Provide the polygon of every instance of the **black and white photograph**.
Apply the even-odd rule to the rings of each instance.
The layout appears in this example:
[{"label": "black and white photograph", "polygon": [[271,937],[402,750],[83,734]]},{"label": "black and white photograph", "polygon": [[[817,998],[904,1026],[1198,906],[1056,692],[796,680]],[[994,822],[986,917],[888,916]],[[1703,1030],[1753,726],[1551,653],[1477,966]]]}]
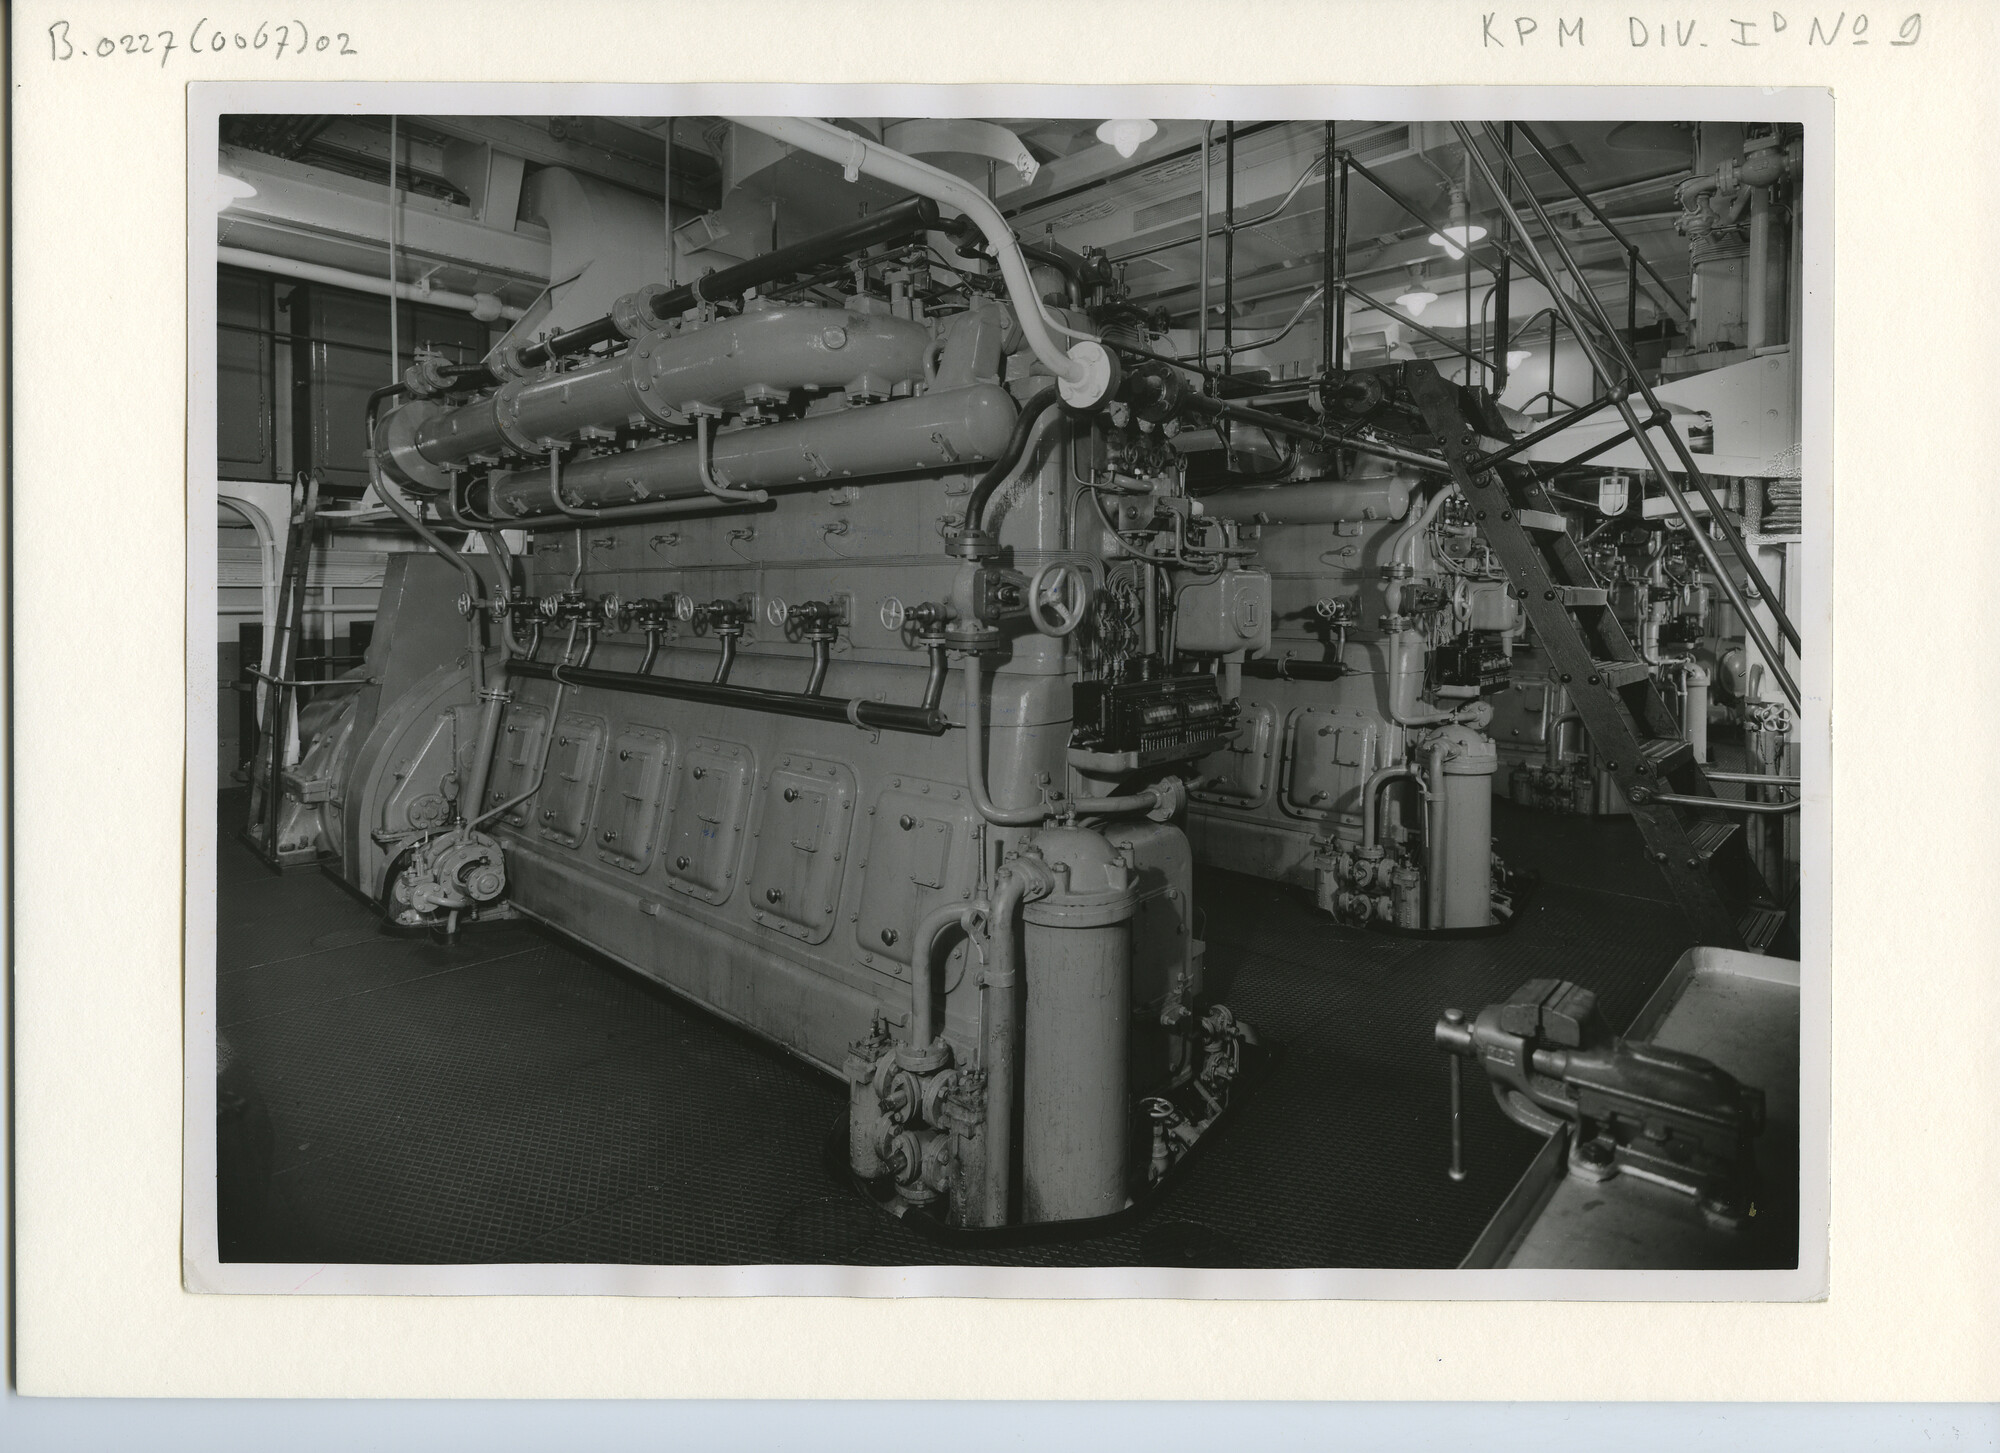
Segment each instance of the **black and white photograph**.
[{"label": "black and white photograph", "polygon": [[[293,85],[190,102],[189,642],[189,750],[189,1077],[214,1053],[214,1116],[190,1096],[185,1238],[190,1291],[605,1291],[881,1295],[1813,1298],[1827,1285],[1827,1090],[1827,893],[1830,157],[1824,95],[1582,89],[1539,111],[1507,92],[1356,93],[1348,110],[1206,105],[1203,91],[986,87],[925,115],[812,114],[773,86],[735,114],[544,113],[544,89],[401,86],[392,112]],[[627,94],[692,112],[731,88],[629,87]]]}]

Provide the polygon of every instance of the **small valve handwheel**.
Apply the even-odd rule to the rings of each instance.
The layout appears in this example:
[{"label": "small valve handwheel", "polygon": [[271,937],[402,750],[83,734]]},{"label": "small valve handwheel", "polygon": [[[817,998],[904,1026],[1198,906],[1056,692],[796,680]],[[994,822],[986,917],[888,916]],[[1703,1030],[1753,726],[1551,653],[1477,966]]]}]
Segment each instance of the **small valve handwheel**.
[{"label": "small valve handwheel", "polygon": [[1093,583],[1090,575],[1082,566],[1072,561],[1054,561],[1042,566],[1030,579],[1025,597],[1029,617],[1038,630],[1047,635],[1060,638],[1072,634],[1085,619],[1093,594]]}]

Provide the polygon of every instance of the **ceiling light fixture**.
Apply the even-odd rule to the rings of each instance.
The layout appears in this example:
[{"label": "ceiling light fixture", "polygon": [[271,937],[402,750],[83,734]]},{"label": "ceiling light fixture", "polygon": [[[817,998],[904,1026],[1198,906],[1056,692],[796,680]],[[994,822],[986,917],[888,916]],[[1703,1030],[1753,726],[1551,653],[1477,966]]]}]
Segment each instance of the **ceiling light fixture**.
[{"label": "ceiling light fixture", "polygon": [[225,169],[218,169],[218,192],[224,208],[236,201],[248,199],[257,196],[257,188],[238,173]]},{"label": "ceiling light fixture", "polygon": [[1485,238],[1489,234],[1486,227],[1470,220],[1465,190],[1461,184],[1453,183],[1450,192],[1450,212],[1448,226],[1428,236],[1429,243],[1444,250],[1448,257],[1454,261],[1460,260],[1469,246]]},{"label": "ceiling light fixture", "polygon": [[1142,144],[1154,137],[1159,129],[1154,121],[1142,118],[1114,118],[1102,122],[1095,131],[1098,141],[1114,147],[1121,157],[1130,158]]},{"label": "ceiling light fixture", "polygon": [[1417,268],[1403,291],[1395,299],[1396,304],[1404,308],[1413,318],[1420,317],[1425,307],[1438,299],[1438,295],[1427,286],[1422,269]]}]

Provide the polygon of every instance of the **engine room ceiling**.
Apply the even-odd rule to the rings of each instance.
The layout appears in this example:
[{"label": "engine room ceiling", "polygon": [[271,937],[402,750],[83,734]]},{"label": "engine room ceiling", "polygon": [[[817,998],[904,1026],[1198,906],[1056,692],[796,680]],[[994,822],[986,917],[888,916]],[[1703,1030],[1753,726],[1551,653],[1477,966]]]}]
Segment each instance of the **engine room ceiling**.
[{"label": "engine room ceiling", "polygon": [[[657,207],[671,186],[676,226],[707,216],[702,242],[718,258],[745,258],[892,203],[899,194],[874,180],[845,181],[838,165],[737,131],[719,117],[398,117],[402,209],[418,225],[401,240],[400,280],[495,294],[521,307],[549,280],[546,233],[522,203],[522,180],[554,166],[629,192]],[[1125,263],[1133,302],[1183,320],[1198,300],[1202,122],[1168,117],[1130,159],[1096,137],[1097,118],[995,117],[960,122],[873,116],[839,123],[872,138],[918,138],[927,160],[987,188],[1024,239],[1099,250]],[[312,115],[224,117],[224,156],[260,193],[233,205],[219,219],[224,244],[378,275],[385,270],[383,197],[389,156],[389,118]],[[1234,126],[1234,306],[1239,319],[1284,318],[1319,281],[1325,242],[1322,121],[1245,121]],[[1445,123],[1340,121],[1336,144],[1397,192],[1424,222],[1357,176],[1349,187],[1349,272],[1360,288],[1390,299],[1419,264],[1440,294],[1465,285],[1465,272],[1424,239],[1445,218],[1451,184],[1464,174],[1463,150]],[[1675,185],[1690,173],[1695,133],[1692,122],[1548,122],[1536,128],[1558,159],[1632,238],[1647,263],[1684,293],[1688,270],[1686,244],[1673,231]],[[1612,279],[1624,271],[1623,251],[1571,203],[1554,214],[1585,267]],[[1211,164],[1214,223],[1221,226],[1229,127],[1214,122]],[[1522,147],[1524,172],[1547,198],[1562,194],[1554,173]],[[494,158],[518,159],[509,185],[488,185]],[[1223,241],[1211,243],[1211,289],[1220,283]],[[1493,201],[1474,186],[1472,209],[1490,217]],[[966,139],[938,140],[956,127]]]}]

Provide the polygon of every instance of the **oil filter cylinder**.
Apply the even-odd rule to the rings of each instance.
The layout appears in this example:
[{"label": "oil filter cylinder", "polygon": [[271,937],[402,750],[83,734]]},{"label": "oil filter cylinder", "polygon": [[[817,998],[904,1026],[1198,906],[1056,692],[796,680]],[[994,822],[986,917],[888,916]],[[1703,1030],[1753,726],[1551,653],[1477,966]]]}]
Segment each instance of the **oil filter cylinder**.
[{"label": "oil filter cylinder", "polygon": [[1469,727],[1454,725],[1440,731],[1448,747],[1442,766],[1446,830],[1442,856],[1443,886],[1441,928],[1485,927],[1491,922],[1491,780],[1498,767],[1497,748],[1491,739]]},{"label": "oil filter cylinder", "polygon": [[1132,873],[1100,834],[1081,828],[1056,828],[1037,834],[1034,842],[1058,879],[1056,891],[1023,907],[1025,976],[1021,1191],[1023,1219],[1029,1223],[1081,1219],[1119,1212],[1127,1202],[1132,925],[1138,897]]}]

